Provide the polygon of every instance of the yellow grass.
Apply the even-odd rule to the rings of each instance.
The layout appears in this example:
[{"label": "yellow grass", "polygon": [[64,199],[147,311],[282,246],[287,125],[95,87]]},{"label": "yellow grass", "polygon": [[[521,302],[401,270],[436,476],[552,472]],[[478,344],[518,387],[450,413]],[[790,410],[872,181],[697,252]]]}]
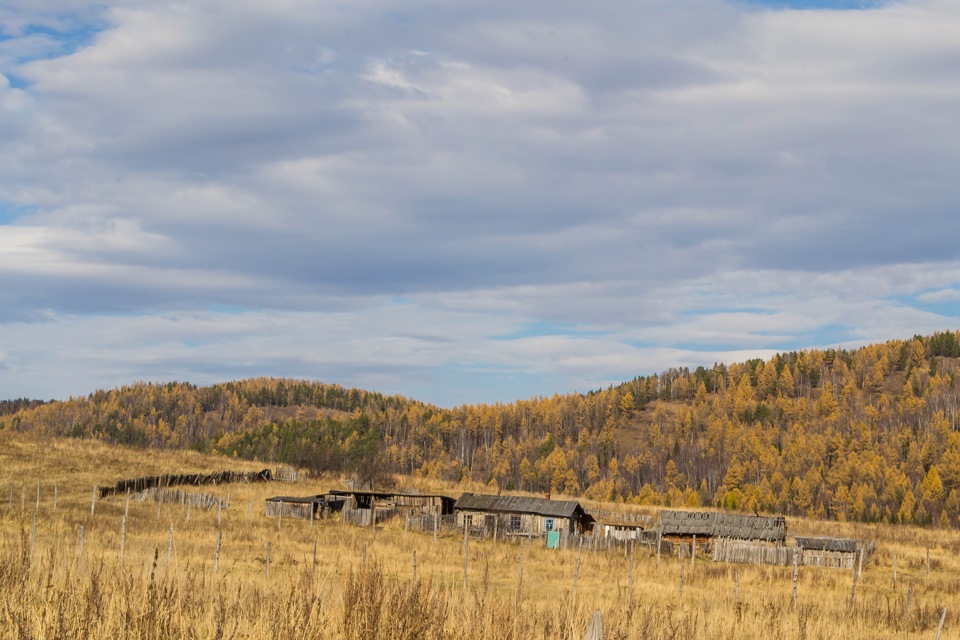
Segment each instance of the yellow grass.
[{"label": "yellow grass", "polygon": [[[624,552],[584,549],[546,550],[540,541],[524,545],[521,583],[519,545],[470,540],[468,548],[468,587],[462,590],[463,537],[405,533],[403,520],[390,521],[373,530],[342,526],[338,520],[306,521],[266,519],[262,502],[268,495],[321,493],[337,484],[335,480],[229,485],[196,489],[231,498],[231,507],[221,513],[222,542],[217,573],[212,570],[218,532],[217,512],[181,507],[130,501],[123,564],[119,560],[121,521],[127,506],[123,496],[99,500],[90,516],[92,486],[141,475],[233,469],[256,470],[266,465],[182,452],[137,451],[88,441],[32,439],[0,432],[0,638],[581,638],[595,609],[602,610],[607,638],[934,638],[943,608],[949,610],[942,638],[960,638],[960,533],[912,528],[788,520],[790,532],[876,538],[879,551],[865,567],[851,606],[852,572],[800,567],[796,608],[792,606],[792,568],[717,564],[702,556],[684,566],[681,595],[679,560],[636,550],[630,582],[630,559]],[[78,556],[79,527],[84,527],[84,551]],[[169,528],[174,528],[174,547],[168,563]],[[36,511],[36,481],[41,481],[41,507]],[[893,555],[897,556],[898,582],[893,581]],[[270,543],[270,573],[266,576],[266,549]],[[932,561],[930,575],[925,571],[927,547]],[[57,510],[53,510],[54,485],[58,489]],[[417,560],[417,582],[413,580],[413,556]]]}]

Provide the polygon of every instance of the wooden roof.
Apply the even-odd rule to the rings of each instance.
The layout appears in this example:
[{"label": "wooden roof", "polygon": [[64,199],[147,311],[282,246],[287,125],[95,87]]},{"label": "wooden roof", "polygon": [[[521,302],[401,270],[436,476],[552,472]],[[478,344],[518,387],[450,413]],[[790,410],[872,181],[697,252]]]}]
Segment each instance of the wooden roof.
[{"label": "wooden roof", "polygon": [[783,516],[770,517],[710,512],[663,510],[661,514],[661,525],[663,535],[718,537],[726,537],[740,539],[772,541],[786,541],[786,525]]},{"label": "wooden roof", "polygon": [[560,501],[541,498],[463,493],[454,505],[454,510],[530,514],[551,517],[569,518],[577,515],[584,519],[593,520],[593,517],[586,513],[577,501]]},{"label": "wooden roof", "polygon": [[856,553],[861,545],[860,540],[845,538],[823,537],[795,537],[796,544],[802,549],[807,550],[832,551],[850,553]]}]

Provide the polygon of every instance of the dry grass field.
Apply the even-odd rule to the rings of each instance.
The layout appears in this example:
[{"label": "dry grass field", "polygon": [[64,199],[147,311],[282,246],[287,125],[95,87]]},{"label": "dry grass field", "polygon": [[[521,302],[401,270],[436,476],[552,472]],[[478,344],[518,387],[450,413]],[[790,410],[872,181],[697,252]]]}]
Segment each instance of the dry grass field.
[{"label": "dry grass field", "polygon": [[[0,431],[0,638],[485,638],[581,638],[595,609],[603,611],[605,638],[854,638],[935,638],[943,609],[948,610],[941,638],[960,638],[960,533],[878,525],[787,520],[791,533],[843,535],[876,538],[879,547],[854,589],[851,571],[800,567],[796,606],[792,606],[793,568],[719,564],[702,557],[682,565],[676,557],[656,558],[649,553],[583,549],[546,550],[540,542],[523,546],[519,545],[470,540],[467,550],[467,589],[463,587],[464,543],[458,534],[439,537],[404,531],[404,521],[387,521],[375,530],[341,526],[339,519],[309,521],[266,519],[263,500],[268,496],[317,494],[337,485],[337,478],[290,483],[233,484],[196,489],[230,498],[230,508],[219,512],[112,497],[97,501],[91,516],[92,487],[142,475],[262,468],[266,465],[183,452],[141,451],[78,440],[36,440]],[[121,560],[121,529],[126,511],[125,541]],[[894,553],[897,558],[897,582],[893,578]],[[463,487],[445,487],[454,496]],[[215,571],[218,536],[221,542]]]}]

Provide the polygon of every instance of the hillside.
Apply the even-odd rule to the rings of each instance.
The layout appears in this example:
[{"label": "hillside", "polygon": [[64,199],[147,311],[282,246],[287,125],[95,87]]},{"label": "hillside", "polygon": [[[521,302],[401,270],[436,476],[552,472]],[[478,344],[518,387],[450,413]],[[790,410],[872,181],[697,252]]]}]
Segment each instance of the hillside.
[{"label": "hillside", "polygon": [[960,340],[954,331],[846,350],[812,350],[780,354],[773,358],[644,376],[604,390],[491,405],[474,405],[445,409],[404,398],[310,381],[251,379],[198,388],[187,383],[141,384],[40,405],[20,399],[18,410],[0,414],[0,429],[101,440],[148,448],[186,448],[257,460],[293,463],[320,473],[352,473],[369,480],[378,474],[401,473],[443,481],[469,480],[495,488],[579,495],[589,499],[665,505],[715,505],[728,509],[871,522],[894,522],[957,528],[960,515]]}]

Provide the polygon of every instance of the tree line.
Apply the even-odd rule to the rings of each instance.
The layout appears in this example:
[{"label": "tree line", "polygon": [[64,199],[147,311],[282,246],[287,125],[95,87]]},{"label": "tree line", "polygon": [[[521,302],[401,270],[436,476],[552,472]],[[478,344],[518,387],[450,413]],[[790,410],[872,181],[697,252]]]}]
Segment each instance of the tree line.
[{"label": "tree line", "polygon": [[851,349],[803,350],[709,368],[676,368],[595,391],[446,409],[406,398],[311,381],[259,378],[200,387],[185,383],[140,383],[48,404],[25,401],[0,416],[0,428],[62,436],[93,438],[146,448],[189,448],[247,458],[292,463],[315,470],[355,473],[367,479],[389,472],[454,481],[468,479],[488,484],[492,490],[522,490],[642,504],[678,506],[712,505],[732,510],[960,527],[960,338],[951,331]]}]

